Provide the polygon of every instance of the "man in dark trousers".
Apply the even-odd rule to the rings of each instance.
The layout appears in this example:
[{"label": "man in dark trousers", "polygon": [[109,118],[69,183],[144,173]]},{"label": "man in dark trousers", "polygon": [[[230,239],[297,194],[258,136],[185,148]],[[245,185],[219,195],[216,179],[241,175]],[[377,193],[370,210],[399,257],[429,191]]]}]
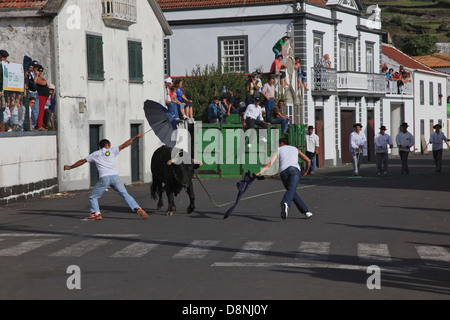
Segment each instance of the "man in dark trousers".
[{"label": "man in dark trousers", "polygon": [[[285,220],[288,216],[288,211],[293,201],[303,216],[309,219],[312,215],[307,206],[296,192],[302,175],[303,177],[308,173],[310,166],[310,159],[297,148],[292,146],[289,146],[286,138],[279,139],[279,146],[278,151],[274,153],[270,160],[255,176],[259,176],[273,165],[278,158],[280,167],[279,169],[281,181],[286,189],[286,192],[281,201],[281,218]],[[301,172],[298,158],[300,157],[306,164],[305,170]]]},{"label": "man in dark trousers", "polygon": [[98,201],[101,197],[107,188],[111,187],[122,196],[132,210],[139,214],[144,220],[148,220],[148,215],[128,193],[120,179],[116,168],[115,159],[118,154],[124,149],[128,147],[137,139],[142,138],[145,134],[139,134],[117,147],[112,147],[110,142],[107,139],[100,141],[100,150],[94,152],[84,159],[78,161],[71,166],[67,165],[64,166],[64,171],[76,168],[88,162],[91,163],[95,163],[99,172],[99,180],[93,189],[90,198],[90,207],[91,215],[87,218],[90,220],[102,220]]}]

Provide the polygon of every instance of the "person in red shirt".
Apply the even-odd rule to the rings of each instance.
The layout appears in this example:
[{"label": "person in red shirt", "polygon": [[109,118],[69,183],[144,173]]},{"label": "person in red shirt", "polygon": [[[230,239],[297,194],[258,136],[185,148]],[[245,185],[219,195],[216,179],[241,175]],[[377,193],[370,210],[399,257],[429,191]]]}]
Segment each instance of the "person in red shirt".
[{"label": "person in red shirt", "polygon": [[287,88],[289,85],[286,80],[286,72],[281,70],[286,68],[286,65],[282,65],[281,62],[283,59],[283,55],[279,54],[277,57],[273,62],[271,66],[270,73],[272,74],[276,74],[280,76],[281,83],[283,88]]}]

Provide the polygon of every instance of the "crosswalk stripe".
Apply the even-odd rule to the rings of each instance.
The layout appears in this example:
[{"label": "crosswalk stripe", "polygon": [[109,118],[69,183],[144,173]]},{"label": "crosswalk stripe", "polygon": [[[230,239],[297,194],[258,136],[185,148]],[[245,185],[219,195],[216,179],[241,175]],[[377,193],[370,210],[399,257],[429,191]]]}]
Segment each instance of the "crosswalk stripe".
[{"label": "crosswalk stripe", "polygon": [[12,256],[16,257],[21,255],[32,251],[44,246],[52,243],[58,241],[58,239],[35,239],[33,240],[29,240],[12,247],[0,250],[0,256],[6,257],[7,256]]},{"label": "crosswalk stripe", "polygon": [[446,249],[442,247],[436,246],[416,246],[416,249],[419,255],[423,260],[428,261],[439,262],[450,263],[450,255]]},{"label": "crosswalk stripe", "polygon": [[273,245],[273,242],[265,241],[248,241],[241,249],[241,250],[234,255],[233,259],[263,259],[266,251]]},{"label": "crosswalk stripe", "polygon": [[390,262],[392,261],[387,244],[378,244],[358,243],[358,255],[360,260],[370,262]]},{"label": "crosswalk stripe", "polygon": [[323,261],[328,260],[329,253],[330,245],[330,243],[329,242],[302,242],[298,250],[299,251],[296,256],[296,259],[321,260]]},{"label": "crosswalk stripe", "polygon": [[136,242],[113,254],[111,257],[116,258],[139,258],[145,255],[151,251],[159,245],[158,243],[154,243]]},{"label": "crosswalk stripe", "polygon": [[206,256],[207,253],[209,252],[210,248],[218,244],[221,241],[207,240],[195,240],[189,245],[181,250],[176,254],[175,253],[174,258],[185,258],[200,259]]},{"label": "crosswalk stripe", "polygon": [[73,245],[65,248],[57,252],[50,255],[50,256],[61,257],[80,257],[87,253],[96,249],[101,246],[105,245],[111,241],[105,240],[99,240],[91,239],[89,240],[84,240]]}]

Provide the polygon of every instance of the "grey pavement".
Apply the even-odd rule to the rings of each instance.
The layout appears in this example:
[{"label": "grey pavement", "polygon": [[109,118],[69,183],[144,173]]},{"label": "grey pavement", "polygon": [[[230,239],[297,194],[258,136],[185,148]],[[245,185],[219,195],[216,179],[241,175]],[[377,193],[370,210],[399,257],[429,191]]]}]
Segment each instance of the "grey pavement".
[{"label": "grey pavement", "polygon": [[[316,175],[303,178],[298,192],[314,214],[311,219],[303,219],[295,208],[291,208],[287,221],[280,218],[280,200],[284,192],[280,180],[273,178],[255,182],[229,219],[222,218],[234,201],[237,193],[236,180],[201,180],[207,191],[195,180],[197,210],[189,216],[185,212],[189,202],[185,191],[175,200],[179,211],[171,218],[156,209],[156,202],[151,199],[148,184],[128,186],[128,191],[151,216],[146,222],[128,209],[124,201],[113,191],[106,192],[100,202],[104,221],[87,221],[89,190],[49,196],[0,207],[0,299],[77,299],[224,300],[379,299],[450,299],[450,152],[445,151],[442,173],[435,173],[432,155],[410,156],[410,175],[400,175],[400,161],[392,158],[388,177],[377,177],[375,164],[363,164],[360,177],[352,177],[352,166],[319,169]],[[69,290],[66,285],[67,269],[71,264],[81,268],[82,290]],[[372,265],[381,267],[381,289],[371,290],[367,286],[367,268]]]}]

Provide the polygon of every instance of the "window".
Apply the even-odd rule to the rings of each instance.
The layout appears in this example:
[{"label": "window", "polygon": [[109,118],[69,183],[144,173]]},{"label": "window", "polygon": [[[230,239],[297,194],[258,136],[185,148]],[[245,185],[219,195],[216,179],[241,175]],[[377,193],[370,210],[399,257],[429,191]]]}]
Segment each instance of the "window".
[{"label": "window", "polygon": [[313,37],[314,41],[313,46],[314,44],[314,65],[316,65],[319,60],[323,57],[323,33],[315,32],[314,31]]},{"label": "window", "polygon": [[218,37],[219,47],[219,64],[223,68],[224,72],[248,72],[248,36],[241,36],[237,37]]},{"label": "window", "polygon": [[442,84],[440,83],[438,83],[438,105],[441,106],[442,106],[442,100],[443,96],[442,91]]},{"label": "window", "polygon": [[369,73],[374,73],[374,48],[373,44],[366,43],[366,72]]},{"label": "window", "polygon": [[136,82],[143,82],[143,71],[142,48],[142,43],[135,41],[128,41],[129,68],[129,80]]},{"label": "window", "polygon": [[433,86],[433,82],[430,82],[429,85],[429,100],[431,107],[434,103]]},{"label": "window", "polygon": [[420,105],[424,105],[424,99],[425,101],[424,96],[424,81],[422,80],[420,80]]},{"label": "window", "polygon": [[340,71],[355,71],[356,67],[355,66],[356,59],[355,58],[355,45],[356,39],[354,38],[347,37],[341,36],[340,39],[340,46],[339,44],[340,52]]},{"label": "window", "polygon": [[104,80],[103,52],[103,42],[101,36],[91,35],[87,34],[87,50],[88,72],[88,78],[98,80]]},{"label": "window", "polygon": [[169,76],[170,74],[170,41],[169,39],[165,39],[164,42],[164,70],[165,76]]}]

